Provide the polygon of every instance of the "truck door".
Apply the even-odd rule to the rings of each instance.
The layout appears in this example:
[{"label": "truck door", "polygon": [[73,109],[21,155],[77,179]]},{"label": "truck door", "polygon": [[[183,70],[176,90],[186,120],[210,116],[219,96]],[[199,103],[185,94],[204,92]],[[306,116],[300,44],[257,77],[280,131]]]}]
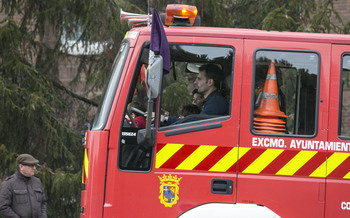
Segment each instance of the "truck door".
[{"label": "truck door", "polygon": [[[148,66],[149,37],[140,36],[133,52],[139,54],[131,63],[130,71],[124,82],[123,90],[129,90],[120,96],[111,130],[111,134],[106,184],[104,212],[104,217],[174,217],[195,206],[209,202],[235,202],[236,170],[233,166],[237,156],[238,131],[242,60],[242,40],[222,39],[210,38],[210,42],[216,44],[207,44],[205,38],[200,39],[201,44],[195,44],[196,39],[192,37],[180,37],[168,36],[171,55],[171,68],[169,73],[163,75],[163,86],[161,94],[155,101],[152,128],[152,145],[137,144],[137,137],[140,130],[144,128],[145,118],[144,112],[147,104],[147,92],[145,84],[145,72]],[[201,67],[209,64],[215,69],[214,76],[219,78],[216,84],[216,94],[221,96],[227,104],[218,111],[225,111],[220,114],[198,114],[204,109],[193,104],[199,101],[203,101],[203,96],[195,95],[195,89],[194,82],[198,76]]]},{"label": "truck door", "polygon": [[333,143],[333,149],[328,152],[332,154],[327,161],[326,198],[326,217],[350,217],[350,198],[348,193],[350,193],[350,118],[350,82],[350,52],[349,45],[332,45],[332,63],[331,67],[330,104],[331,105],[329,113],[329,141]]},{"label": "truck door", "polygon": [[264,205],[282,217],[324,217],[326,159],[329,155],[325,149],[328,131],[328,100],[330,59],[330,45],[318,43],[306,43],[285,41],[245,40],[244,53],[242,98],[241,111],[245,111],[241,116],[241,125],[239,143],[239,153],[241,153],[237,168],[238,174],[237,203],[250,203]]},{"label": "truck door", "polygon": [[[209,38],[207,43],[215,43],[214,45],[202,44],[178,44],[172,53],[173,65],[177,75],[176,81],[172,72],[165,76],[167,82],[164,86],[160,111],[171,111],[167,123],[160,123],[157,134],[157,143],[155,151],[155,158],[154,173],[159,179],[157,186],[159,198],[158,205],[161,210],[170,213],[177,211],[183,212],[196,206],[210,202],[235,202],[236,170],[233,166],[237,158],[237,153],[240,92],[241,83],[242,53],[242,40],[222,39]],[[217,93],[223,97],[228,104],[228,110],[222,114],[216,114],[225,111],[223,104],[212,105],[215,109],[207,114],[203,113],[187,115],[183,109],[194,103],[196,96],[192,95],[192,91],[201,88],[194,85],[194,81],[200,80],[200,72],[205,70],[209,82],[209,66],[216,66],[215,71],[217,82]],[[178,186],[178,202],[174,204],[165,197],[165,184],[171,181],[171,176],[180,178]],[[192,98],[175,105],[174,102],[180,102],[182,97],[178,96],[179,88]],[[208,110],[209,105],[204,102],[198,105],[202,111]],[[205,102],[212,96],[201,96]],[[186,75],[180,72],[190,72],[191,76]],[[184,116],[182,119],[174,118]],[[173,208],[169,208],[173,204]]]}]

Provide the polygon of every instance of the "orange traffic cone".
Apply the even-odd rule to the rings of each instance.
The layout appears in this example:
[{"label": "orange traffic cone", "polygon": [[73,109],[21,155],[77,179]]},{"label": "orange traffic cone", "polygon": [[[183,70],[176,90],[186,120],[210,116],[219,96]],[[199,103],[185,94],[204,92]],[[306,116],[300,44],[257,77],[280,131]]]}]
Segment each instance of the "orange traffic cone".
[{"label": "orange traffic cone", "polygon": [[262,122],[253,122],[253,125],[256,125],[258,127],[268,126],[269,127],[279,127],[284,128],[285,126],[286,125],[278,124],[271,123],[265,122],[266,123]]},{"label": "orange traffic cone", "polygon": [[275,68],[275,63],[271,60],[270,64],[265,82],[261,101],[258,109],[254,111],[254,115],[257,115],[254,119],[253,127],[255,132],[269,133],[280,134],[285,134],[285,126],[286,122],[281,119],[281,117],[289,118],[289,116],[286,116],[284,112],[280,111],[279,103],[278,99],[278,95],[277,78]]},{"label": "orange traffic cone", "polygon": [[254,121],[263,123],[266,122],[270,122],[278,124],[286,124],[286,122],[280,119],[276,118],[272,116],[270,117],[271,116],[266,116],[264,117],[256,117],[255,116]]}]

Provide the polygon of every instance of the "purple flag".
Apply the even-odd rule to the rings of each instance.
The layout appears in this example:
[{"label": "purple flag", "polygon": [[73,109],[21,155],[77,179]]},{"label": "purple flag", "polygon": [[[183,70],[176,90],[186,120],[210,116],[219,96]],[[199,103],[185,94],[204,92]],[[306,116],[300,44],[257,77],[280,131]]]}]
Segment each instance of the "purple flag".
[{"label": "purple flag", "polygon": [[[159,52],[159,55],[162,56],[163,60],[163,73],[168,73],[170,69],[170,51],[166,35],[164,30],[163,25],[157,12],[153,7],[152,14],[152,21],[151,34],[150,49],[154,52]],[[148,63],[152,65],[152,62]],[[151,53],[150,55],[150,60],[151,58]]]}]

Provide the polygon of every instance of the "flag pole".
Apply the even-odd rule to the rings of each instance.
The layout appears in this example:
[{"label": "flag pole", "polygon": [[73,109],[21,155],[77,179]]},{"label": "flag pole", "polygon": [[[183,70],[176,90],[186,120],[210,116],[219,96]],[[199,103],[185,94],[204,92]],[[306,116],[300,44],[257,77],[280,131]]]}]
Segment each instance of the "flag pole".
[{"label": "flag pole", "polygon": [[150,7],[149,0],[148,1],[148,14],[147,12],[148,16],[147,21],[147,25],[149,28],[150,24],[150,12],[149,5]]}]

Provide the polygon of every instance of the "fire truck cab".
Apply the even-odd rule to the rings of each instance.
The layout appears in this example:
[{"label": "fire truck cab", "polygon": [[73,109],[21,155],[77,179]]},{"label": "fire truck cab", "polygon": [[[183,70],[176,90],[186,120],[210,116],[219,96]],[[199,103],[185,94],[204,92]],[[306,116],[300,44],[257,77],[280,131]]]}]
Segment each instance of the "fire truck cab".
[{"label": "fire truck cab", "polygon": [[[162,57],[156,57],[156,62],[149,66],[149,54],[151,27],[136,27],[130,30],[122,42],[111,72],[110,79],[91,130],[87,131],[85,139],[84,188],[81,199],[81,217],[293,217],[350,217],[350,36],[346,35],[265,31],[242,29],[171,25],[164,27],[170,50],[170,71],[163,75]],[[214,67],[215,75],[202,82],[214,84],[216,94],[227,102],[222,114],[204,114],[198,112],[185,113],[185,106],[191,108],[193,97],[201,73],[209,65]],[[208,106],[210,95],[202,97],[204,109],[222,107],[219,103]]]}]

